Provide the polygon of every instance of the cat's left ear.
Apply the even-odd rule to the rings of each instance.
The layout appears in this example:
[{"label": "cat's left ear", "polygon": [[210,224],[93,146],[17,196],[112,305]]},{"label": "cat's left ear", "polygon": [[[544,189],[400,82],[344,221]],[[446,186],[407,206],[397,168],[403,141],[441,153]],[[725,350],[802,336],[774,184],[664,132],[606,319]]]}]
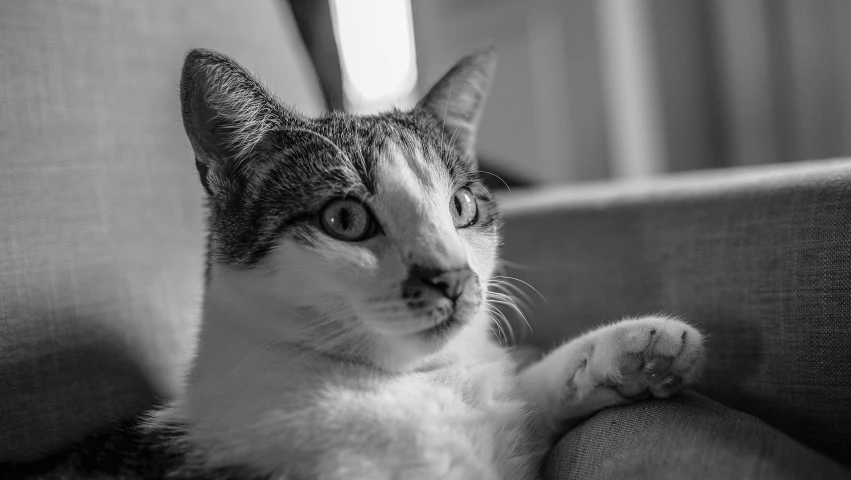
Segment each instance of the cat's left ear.
[{"label": "cat's left ear", "polygon": [[431,89],[417,105],[418,109],[424,110],[441,122],[444,134],[471,159],[475,159],[475,138],[483,107],[491,85],[497,58],[493,45],[459,60]]},{"label": "cat's left ear", "polygon": [[257,80],[246,70],[229,57],[210,50],[195,49],[188,54],[185,60],[180,83],[180,93],[184,127],[194,151],[196,163],[202,185],[210,196],[239,194],[251,174],[251,158],[272,148],[273,133],[300,122],[298,115],[286,108]]}]

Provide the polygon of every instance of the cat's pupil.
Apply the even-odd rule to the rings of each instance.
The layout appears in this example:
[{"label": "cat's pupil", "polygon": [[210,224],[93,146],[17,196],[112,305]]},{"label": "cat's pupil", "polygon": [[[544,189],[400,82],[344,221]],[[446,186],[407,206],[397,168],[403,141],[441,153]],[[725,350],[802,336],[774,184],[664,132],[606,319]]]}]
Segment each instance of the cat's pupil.
[{"label": "cat's pupil", "polygon": [[344,231],[349,230],[350,226],[350,220],[351,214],[348,208],[341,208],[339,212],[340,227]]},{"label": "cat's pupil", "polygon": [[463,206],[460,199],[460,196],[456,194],[454,198],[454,202],[456,210],[459,216],[461,216],[463,212]]}]

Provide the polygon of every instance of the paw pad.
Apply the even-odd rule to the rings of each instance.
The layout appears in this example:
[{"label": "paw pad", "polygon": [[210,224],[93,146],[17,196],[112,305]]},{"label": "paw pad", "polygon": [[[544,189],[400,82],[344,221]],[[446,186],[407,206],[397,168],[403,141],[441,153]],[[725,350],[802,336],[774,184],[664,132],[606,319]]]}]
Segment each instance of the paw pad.
[{"label": "paw pad", "polygon": [[[620,395],[631,399],[635,399],[650,395],[663,398],[671,396],[694,381],[703,363],[704,349],[700,333],[688,324],[674,319],[650,317],[624,321],[605,330],[605,337],[601,339],[606,346],[607,355],[601,357],[595,368],[604,367],[605,374],[603,382],[617,390]],[[611,367],[605,368],[606,361],[612,361]]]}]

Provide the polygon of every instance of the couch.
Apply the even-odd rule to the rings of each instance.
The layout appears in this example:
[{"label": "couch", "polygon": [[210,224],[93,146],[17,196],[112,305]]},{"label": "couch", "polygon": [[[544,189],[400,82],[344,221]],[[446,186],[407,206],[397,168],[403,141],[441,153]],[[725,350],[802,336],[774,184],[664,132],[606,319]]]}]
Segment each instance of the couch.
[{"label": "couch", "polygon": [[[0,4],[0,463],[32,461],[64,447],[110,421],[133,414],[174,391],[178,364],[184,363],[197,324],[203,265],[202,193],[180,121],[175,84],[183,54],[193,46],[224,50],[249,66],[285,98],[306,112],[319,112],[323,104],[288,12],[271,0],[254,1],[251,10],[223,0],[175,2],[113,2],[96,0],[27,2],[12,0]],[[531,296],[527,313],[533,328],[522,341],[547,348],[593,325],[634,314],[663,311],[683,316],[709,333],[710,366],[696,391],[764,421],[811,450],[851,465],[851,198],[851,160],[839,160],[681,175],[646,181],[540,189],[502,195],[506,217],[504,254],[506,274],[533,284],[547,301]],[[611,468],[601,444],[629,429],[631,441],[643,441],[639,430],[624,424],[623,410],[612,409],[593,418],[564,438],[547,463],[552,477]],[[665,402],[645,402],[642,409],[661,409]]]},{"label": "couch", "polygon": [[[835,159],[672,175],[652,180],[581,185],[517,192],[502,199],[506,218],[503,253],[507,274],[530,282],[547,301],[538,298],[526,313],[533,327],[523,341],[545,348],[599,324],[630,315],[661,312],[679,315],[707,332],[708,367],[695,390],[723,404],[756,417],[794,439],[851,467],[851,159]],[[567,435],[560,447],[574,447],[572,454],[587,459],[577,449],[591,436],[598,450],[616,451],[618,447],[600,445],[599,437],[619,435],[598,418]],[[588,460],[596,470],[606,458],[592,451],[595,460]],[[617,422],[617,410],[597,415]],[[804,476],[763,478],[818,478],[804,472]],[[538,295],[527,290],[530,301]],[[851,478],[850,469],[841,478]]]}]

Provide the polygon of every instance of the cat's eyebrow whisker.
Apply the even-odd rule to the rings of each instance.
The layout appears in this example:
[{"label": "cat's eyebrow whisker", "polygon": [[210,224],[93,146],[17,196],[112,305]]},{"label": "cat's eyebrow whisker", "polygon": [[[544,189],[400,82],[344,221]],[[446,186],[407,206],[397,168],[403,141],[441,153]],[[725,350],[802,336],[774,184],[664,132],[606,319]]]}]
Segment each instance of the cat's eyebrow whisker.
[{"label": "cat's eyebrow whisker", "polygon": [[508,191],[510,192],[511,190],[510,186],[507,183],[507,182],[498,175],[494,174],[494,173],[482,170],[478,170],[477,173],[483,174],[487,174],[495,177],[503,183]]},{"label": "cat's eyebrow whisker", "polygon": [[481,182],[477,180],[475,180],[471,182],[472,185],[476,185],[483,189],[487,190],[486,186]]},{"label": "cat's eyebrow whisker", "polygon": [[356,185],[353,185],[349,186],[343,195],[343,198],[347,198],[351,192],[353,190],[359,186],[359,185],[354,184]]},{"label": "cat's eyebrow whisker", "polygon": [[289,131],[293,131],[311,134],[324,141],[333,147],[337,151],[340,156],[350,163],[352,163],[348,155],[335,143],[327,137],[317,132],[310,129],[295,127],[286,129]]},{"label": "cat's eyebrow whisker", "polygon": [[363,93],[359,93],[359,95],[355,113],[356,119],[359,114],[363,97]]},{"label": "cat's eyebrow whisker", "polygon": [[468,121],[470,114],[466,115],[463,121],[457,125],[450,138],[449,145],[455,144],[454,143],[456,136],[459,132],[461,127],[463,126],[467,126],[469,125]]},{"label": "cat's eyebrow whisker", "polygon": [[[366,161],[363,155],[363,148],[359,133],[359,118],[356,112],[354,119],[354,136],[355,142],[357,146],[357,151],[360,163],[364,173],[369,178],[369,169],[367,165]],[[358,113],[360,107],[360,102],[358,105]]]}]

